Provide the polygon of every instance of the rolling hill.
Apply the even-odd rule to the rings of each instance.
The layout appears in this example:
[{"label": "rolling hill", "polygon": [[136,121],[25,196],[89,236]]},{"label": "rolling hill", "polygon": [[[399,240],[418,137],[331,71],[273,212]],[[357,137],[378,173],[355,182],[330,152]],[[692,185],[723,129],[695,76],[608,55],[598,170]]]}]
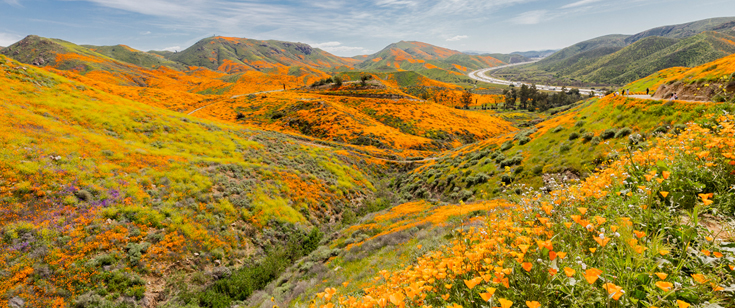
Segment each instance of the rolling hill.
[{"label": "rolling hill", "polygon": [[95,52],[109,57],[116,60],[132,64],[143,67],[165,66],[177,70],[185,70],[185,65],[166,59],[165,57],[158,54],[144,52],[137,50],[125,45],[105,46],[81,45],[81,46],[89,49]]},{"label": "rolling hill", "polygon": [[[663,69],[680,66],[691,67],[707,63],[731,54],[735,53],[735,37],[716,32],[704,32],[699,34],[679,40],[671,38],[652,36],[640,40],[616,52],[601,57],[591,56],[587,59],[575,58],[560,63],[569,65],[555,70],[558,74],[568,76],[574,76],[573,79],[595,83],[601,83],[624,84],[644,77]],[[579,55],[588,55],[586,52]]]},{"label": "rolling hill", "polygon": [[342,213],[362,211],[356,206],[374,198],[374,178],[368,170],[379,171],[382,167],[328,147],[312,145],[293,136],[197,118],[136,102],[16,61],[0,55],[1,126],[3,147],[0,162],[0,251],[0,292],[4,306],[12,297],[25,298],[26,306],[49,307],[59,303],[87,307],[113,305],[154,305],[166,285],[166,279],[184,273],[207,278],[212,269],[243,265],[243,260],[256,259],[270,246],[305,241],[313,227],[328,229]]},{"label": "rolling hill", "polygon": [[487,55],[469,55],[457,51],[435,46],[420,42],[410,42],[402,41],[390,45],[377,53],[368,56],[364,58],[362,63],[358,64],[356,67],[363,70],[374,71],[392,71],[400,69],[417,71],[425,69],[430,69],[439,68],[458,73],[463,73],[478,68],[496,66],[504,63],[499,60]]},{"label": "rolling hill", "polygon": [[264,41],[241,38],[221,37],[210,37],[202,40],[182,51],[173,54],[167,53],[168,58],[186,65],[204,67],[229,73],[234,73],[254,70],[267,72],[273,69],[288,67],[304,67],[327,71],[348,70],[359,61],[353,59],[337,57],[321,50],[313,48],[307,44],[277,41]]},{"label": "rolling hill", "polygon": [[549,82],[584,85],[622,85],[636,80],[663,69],[675,66],[696,66],[733,53],[732,42],[733,27],[735,27],[735,18],[728,17],[703,20],[684,24],[654,28],[631,36],[623,35],[609,35],[582,42],[563,49],[537,63],[496,71],[497,76],[532,82]]}]

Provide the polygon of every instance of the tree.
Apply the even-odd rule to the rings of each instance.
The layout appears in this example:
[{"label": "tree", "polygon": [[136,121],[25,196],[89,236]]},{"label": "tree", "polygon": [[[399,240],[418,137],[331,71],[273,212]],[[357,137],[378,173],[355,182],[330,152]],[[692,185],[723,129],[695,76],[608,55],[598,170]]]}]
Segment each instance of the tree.
[{"label": "tree", "polygon": [[369,75],[361,75],[360,78],[361,81],[360,82],[361,86],[363,87],[367,86],[367,80],[368,80],[372,77]]},{"label": "tree", "polygon": [[469,109],[469,106],[472,102],[472,93],[468,90],[467,90],[462,94],[461,99],[461,103],[464,107],[465,109]]},{"label": "tree", "polygon": [[505,108],[508,109],[515,109],[517,97],[518,97],[516,89],[512,86],[510,90],[504,90],[503,93],[505,96]]},{"label": "tree", "polygon": [[337,87],[342,86],[342,78],[338,76],[333,76],[332,79]]},{"label": "tree", "polygon": [[530,91],[529,87],[525,84],[523,84],[520,89],[519,93],[520,103],[520,107],[521,109],[525,109],[527,108],[527,104],[530,97]]}]

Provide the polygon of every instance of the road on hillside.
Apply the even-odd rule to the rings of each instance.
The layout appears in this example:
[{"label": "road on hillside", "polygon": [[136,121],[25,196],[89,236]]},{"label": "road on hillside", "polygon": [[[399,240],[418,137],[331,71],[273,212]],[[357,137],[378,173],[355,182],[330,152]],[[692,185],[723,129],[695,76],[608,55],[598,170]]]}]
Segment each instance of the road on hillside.
[{"label": "road on hillside", "polygon": [[[494,84],[507,85],[513,85],[519,87],[524,84],[530,87],[531,84],[519,82],[509,81],[495,78],[487,76],[486,73],[492,71],[505,68],[527,64],[538,62],[539,60],[534,61],[526,62],[505,65],[496,67],[480,69],[472,72],[467,75],[471,78],[478,81],[490,83]],[[540,90],[558,92],[562,91],[562,86],[536,85],[536,89]],[[595,89],[583,89],[579,89],[580,94],[585,95],[595,92]]]}]

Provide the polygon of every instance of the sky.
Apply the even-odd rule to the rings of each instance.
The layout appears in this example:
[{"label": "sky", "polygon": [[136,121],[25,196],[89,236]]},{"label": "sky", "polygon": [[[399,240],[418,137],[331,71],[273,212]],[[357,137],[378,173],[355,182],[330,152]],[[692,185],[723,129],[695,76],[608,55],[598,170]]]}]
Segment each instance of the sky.
[{"label": "sky", "polygon": [[392,43],[400,41],[419,41],[460,51],[509,53],[519,51],[558,49],[589,39],[608,34],[634,34],[654,27],[684,23],[709,18],[735,16],[735,0],[428,0],[108,0],[0,0],[0,46],[8,46],[30,34],[66,40],[77,44],[104,45],[124,44],[140,50],[184,50],[203,38],[215,35],[267,40],[271,39],[306,43],[339,56],[350,56],[375,53]]}]

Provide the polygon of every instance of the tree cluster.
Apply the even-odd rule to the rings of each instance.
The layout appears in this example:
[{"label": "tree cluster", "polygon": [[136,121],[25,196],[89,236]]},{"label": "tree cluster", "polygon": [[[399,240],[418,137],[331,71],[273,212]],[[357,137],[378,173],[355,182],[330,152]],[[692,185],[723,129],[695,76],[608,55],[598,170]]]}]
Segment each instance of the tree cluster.
[{"label": "tree cluster", "polygon": [[343,82],[342,78],[338,76],[334,76],[323,79],[314,82],[311,86],[312,88],[328,84],[333,84],[337,86],[341,86]]},{"label": "tree cluster", "polygon": [[508,90],[504,90],[505,102],[503,108],[508,109],[522,109],[532,111],[536,110],[541,111],[545,111],[549,109],[569,105],[586,98],[576,88],[568,90],[566,87],[562,87],[561,92],[557,92],[551,95],[545,92],[539,91],[535,85],[528,86],[524,84],[518,89],[513,86]]}]

